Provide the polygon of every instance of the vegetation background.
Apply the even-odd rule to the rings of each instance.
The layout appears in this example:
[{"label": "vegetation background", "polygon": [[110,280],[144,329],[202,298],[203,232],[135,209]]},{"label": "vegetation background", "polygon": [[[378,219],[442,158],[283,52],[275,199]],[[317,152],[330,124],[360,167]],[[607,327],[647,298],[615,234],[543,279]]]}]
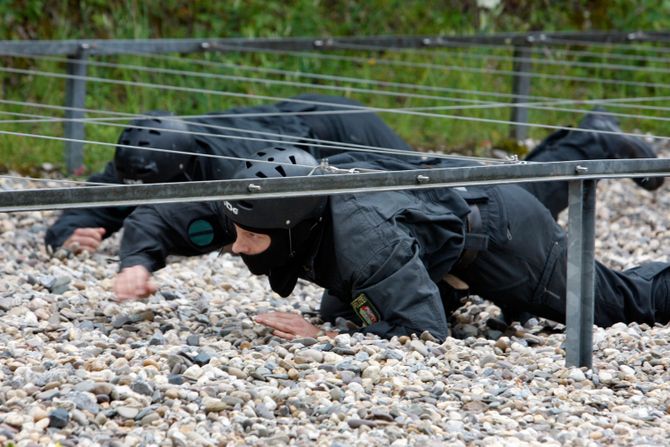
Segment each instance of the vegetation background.
[{"label": "vegetation background", "polygon": [[[469,0],[237,0],[221,1],[199,0],[79,0],[0,0],[0,40],[65,39],[94,39],[308,37],[390,35],[463,35],[535,31],[655,31],[670,30],[670,0]],[[510,50],[478,46],[429,52],[336,51],[334,55],[363,57],[358,61],[322,59],[308,56],[267,53],[209,53],[171,58],[152,58],[128,55],[95,58],[107,62],[204,72],[210,71],[251,78],[241,82],[141,72],[118,67],[88,67],[91,76],[281,97],[291,96],[308,90],[328,93],[328,82],[291,75],[272,75],[250,71],[243,66],[327,74],[353,78],[351,82],[341,81],[336,84],[350,91],[332,91],[378,107],[444,106],[444,102],[354,92],[359,78],[455,88],[469,91],[510,92],[510,76],[499,73],[511,69]],[[542,68],[543,72],[595,79],[620,79],[647,82],[647,87],[546,79],[533,80],[532,95],[593,99],[609,97],[668,95],[662,83],[667,79],[667,59],[660,58],[657,62],[642,61],[638,71],[607,70],[604,66],[555,66]],[[413,146],[482,155],[493,145],[511,147],[506,124],[479,124],[461,120],[433,119],[386,113],[384,117]],[[248,100],[91,82],[87,86],[87,108],[137,113],[152,109],[166,109],[182,114],[209,112],[252,103]],[[28,173],[45,162],[63,166],[63,151],[61,142],[0,134],[0,162],[4,168]],[[56,105],[64,104],[64,80],[47,76],[0,72],[0,98]],[[3,56],[1,66],[64,73],[63,61]],[[62,124],[2,124],[0,130],[62,136]],[[87,144],[85,160],[88,172],[99,169],[111,157],[113,148]],[[533,111],[529,121],[572,125],[579,117],[573,113]],[[87,125],[87,140],[115,142],[120,131],[116,127]],[[509,119],[509,108],[454,113],[497,120]],[[632,118],[623,124],[628,128],[644,125],[645,129],[665,136],[664,122],[642,123]],[[3,104],[1,111],[54,114],[47,111]],[[572,56],[574,61],[609,62],[608,49],[599,56]],[[400,69],[377,63],[382,59],[424,64]],[[311,83],[303,87],[269,84],[268,79]],[[568,57],[557,50],[536,60]],[[193,60],[211,61],[214,69],[196,65]],[[539,139],[548,132],[538,127],[530,135]],[[476,67],[480,72],[448,68],[457,66]],[[483,97],[471,94],[463,98]]]}]

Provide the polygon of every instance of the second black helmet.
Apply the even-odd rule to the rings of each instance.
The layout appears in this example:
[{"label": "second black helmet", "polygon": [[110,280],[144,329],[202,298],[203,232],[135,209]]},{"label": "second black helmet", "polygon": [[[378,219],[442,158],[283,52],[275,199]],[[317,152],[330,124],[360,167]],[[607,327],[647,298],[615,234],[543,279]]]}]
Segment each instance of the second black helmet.
[{"label": "second black helmet", "polygon": [[[304,196],[294,197],[249,200],[245,199],[224,201],[224,211],[232,221],[244,227],[252,229],[289,229],[306,220],[320,217],[323,213],[327,203],[327,196]],[[318,162],[312,155],[305,151],[292,146],[286,147],[273,147],[258,151],[255,155],[256,160],[244,161],[235,176],[236,179],[255,179],[305,176],[312,175],[318,172]]]},{"label": "second black helmet", "polygon": [[[145,114],[149,116],[133,120],[127,128],[120,135],[117,146],[114,159],[115,168],[119,179],[125,183],[155,183],[188,180],[193,171],[196,155],[154,150],[144,150],[140,148],[164,149],[168,151],[197,152],[195,140],[189,132],[188,124],[179,118],[173,118],[173,113],[162,111],[152,111]],[[125,146],[136,146],[139,148],[124,147]]]}]

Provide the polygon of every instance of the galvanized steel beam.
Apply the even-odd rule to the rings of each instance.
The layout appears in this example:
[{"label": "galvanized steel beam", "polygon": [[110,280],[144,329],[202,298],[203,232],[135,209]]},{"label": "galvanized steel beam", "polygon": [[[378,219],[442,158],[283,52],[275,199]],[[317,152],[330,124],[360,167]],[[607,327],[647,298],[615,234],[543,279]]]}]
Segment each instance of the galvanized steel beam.
[{"label": "galvanized steel beam", "polygon": [[[513,104],[524,103],[528,102],[530,93],[531,78],[530,73],[532,69],[532,58],[533,54],[529,46],[518,46],[514,48],[513,58],[514,56],[514,70],[515,74],[512,80],[513,84],[512,89],[514,96],[512,102]],[[524,125],[528,123],[528,109],[525,107],[511,107],[511,121],[518,123],[511,128],[511,136],[518,141],[525,140],[528,136],[528,126]]]},{"label": "galvanized steel beam", "polygon": [[568,256],[566,298],[566,366],[586,367],[592,368],[592,348],[594,313],[595,226],[596,180],[575,181],[570,181],[569,188]]},{"label": "galvanized steel beam", "polygon": [[85,51],[81,51],[74,55],[68,56],[67,73],[72,76],[66,79],[66,86],[65,105],[68,109],[65,112],[65,118],[69,120],[64,122],[64,136],[72,140],[65,141],[65,153],[66,169],[69,174],[81,175],[84,167],[83,148],[85,143],[73,140],[83,140],[85,136],[84,122],[80,121],[72,121],[82,119],[85,115],[81,109],[85,108],[86,85],[85,79],[87,68],[85,61],[87,56]]},{"label": "galvanized steel beam", "polygon": [[670,174],[670,159],[628,159],[624,160],[599,160],[541,163],[524,163],[495,165],[386,172],[385,171],[301,177],[242,180],[224,180],[199,182],[133,185],[95,186],[87,187],[8,191],[0,192],[0,212],[57,209],[114,205],[139,205],[143,204],[228,199],[303,196],[355,192],[426,188],[543,181],[631,177],[666,176]]}]

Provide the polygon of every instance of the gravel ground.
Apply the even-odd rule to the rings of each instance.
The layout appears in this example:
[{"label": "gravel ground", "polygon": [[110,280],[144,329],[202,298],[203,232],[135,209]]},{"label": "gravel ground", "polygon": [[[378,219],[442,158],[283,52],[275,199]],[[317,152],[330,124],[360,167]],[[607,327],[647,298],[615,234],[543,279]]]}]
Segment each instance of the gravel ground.
[{"label": "gravel ground", "polygon": [[[116,271],[118,236],[108,239],[100,252],[91,256],[47,256],[42,245],[45,228],[55,217],[55,212],[0,214],[0,444],[82,446],[222,446],[226,445],[371,446],[529,446],[668,445],[670,426],[670,327],[630,324],[594,330],[594,369],[565,368],[562,326],[542,320],[514,326],[502,332],[488,328],[485,321],[499,309],[474,296],[453,316],[454,337],[439,345],[428,336],[382,340],[368,335],[288,341],[273,338],[251,319],[259,312],[273,308],[315,315],[321,290],[303,282],[287,300],[271,293],[264,278],[251,277],[241,262],[230,255],[176,259],[156,275],[161,291],[149,300],[121,305],[115,302],[110,288]],[[598,189],[597,255],[606,264],[622,269],[647,260],[667,260],[666,248],[670,240],[670,198],[667,185],[655,193],[644,192],[628,180],[600,182]],[[1,179],[0,189],[27,187],[25,181]]]}]

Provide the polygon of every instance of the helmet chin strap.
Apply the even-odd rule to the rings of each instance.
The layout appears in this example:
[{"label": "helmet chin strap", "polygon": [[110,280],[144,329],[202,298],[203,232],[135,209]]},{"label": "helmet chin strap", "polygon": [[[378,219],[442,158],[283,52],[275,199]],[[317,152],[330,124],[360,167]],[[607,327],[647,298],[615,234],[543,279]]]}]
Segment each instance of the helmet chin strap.
[{"label": "helmet chin strap", "polygon": [[295,252],[293,248],[291,227],[288,229],[289,245],[289,257],[292,258],[295,256]]},{"label": "helmet chin strap", "polygon": [[187,182],[188,181],[194,181],[192,175],[194,172],[189,173],[188,171],[190,170],[195,171],[196,167],[196,165],[193,156],[186,167],[183,163],[179,164],[180,171],[181,171]]},{"label": "helmet chin strap", "polygon": [[183,174],[187,181],[193,181],[191,177],[186,171],[183,171]]},{"label": "helmet chin strap", "polygon": [[[294,258],[296,253],[293,247],[293,241],[291,228],[288,228],[289,248],[289,258]],[[321,222],[323,218],[324,217],[319,217],[314,224],[307,230],[308,234],[312,232]]]}]

